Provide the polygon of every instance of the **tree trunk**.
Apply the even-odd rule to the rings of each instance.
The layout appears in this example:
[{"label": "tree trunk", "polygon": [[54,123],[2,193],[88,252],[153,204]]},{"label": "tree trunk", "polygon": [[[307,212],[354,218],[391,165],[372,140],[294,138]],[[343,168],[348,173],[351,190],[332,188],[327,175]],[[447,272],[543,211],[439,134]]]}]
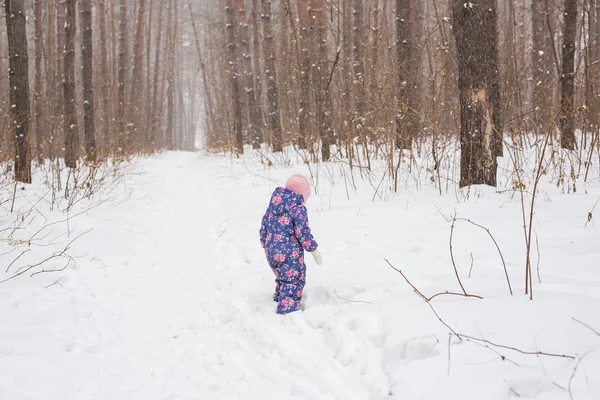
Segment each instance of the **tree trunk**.
[{"label": "tree trunk", "polygon": [[264,41],[265,73],[267,89],[267,96],[269,116],[269,122],[271,133],[271,139],[272,147],[274,152],[281,152],[283,148],[281,121],[281,117],[278,88],[276,68],[275,41],[271,25],[271,20],[272,16],[271,9],[271,0],[261,0],[262,4],[262,12]]},{"label": "tree trunk", "polygon": [[311,68],[310,49],[312,45],[311,41],[310,14],[309,12],[310,8],[309,0],[298,0],[298,18],[300,25],[299,51],[300,81],[300,94],[298,116],[298,146],[302,149],[306,149],[308,145],[308,138],[312,135],[310,116],[310,103],[311,93],[310,89],[311,83]]},{"label": "tree trunk", "polygon": [[5,14],[7,31],[9,63],[10,105],[15,142],[15,180],[25,183],[31,183],[31,167],[29,133],[30,114],[29,97],[29,74],[26,25],[26,14],[23,0],[5,0]]},{"label": "tree trunk", "polygon": [[161,68],[161,56],[160,58],[161,51],[162,25],[164,7],[160,7],[158,25],[156,34],[155,55],[154,69],[152,101],[150,118],[151,122],[150,133],[150,148],[154,150],[157,148],[158,140],[158,133],[160,130],[160,119],[158,115],[158,111],[159,99],[162,97],[159,89],[159,76]]},{"label": "tree trunk", "polygon": [[551,104],[548,100],[551,96],[551,79],[552,75],[550,70],[553,66],[547,26],[546,25],[546,15],[545,8],[542,4],[544,0],[531,0],[532,24],[532,39],[533,43],[532,50],[533,86],[533,122],[536,130],[542,129],[550,114],[549,111]]},{"label": "tree trunk", "polygon": [[591,37],[590,40],[590,72],[592,85],[591,90],[591,97],[592,99],[588,107],[590,114],[591,125],[596,131],[600,129],[600,0],[591,0],[590,11],[589,33]]},{"label": "tree trunk", "polygon": [[146,0],[138,0],[138,11],[134,36],[133,57],[133,69],[131,83],[131,95],[129,104],[131,105],[130,118],[133,125],[133,132],[129,132],[137,142],[138,146],[142,144],[142,139],[141,135],[145,130],[146,126],[140,108],[140,104],[143,104],[144,95],[144,56],[143,52],[144,40],[144,21],[146,5]]},{"label": "tree trunk", "polygon": [[564,7],[563,44],[562,47],[562,67],[560,80],[561,82],[561,106],[559,118],[559,126],[561,133],[561,148],[572,150],[575,148],[575,127],[574,102],[575,82],[574,78],[575,72],[574,68],[575,58],[575,46],[577,26],[577,0],[564,0]]},{"label": "tree trunk", "polygon": [[342,104],[341,132],[345,132],[345,140],[348,145],[347,157],[352,161],[352,156],[351,154],[352,148],[351,144],[354,137],[354,128],[352,123],[353,115],[352,106],[353,94],[353,72],[350,67],[353,65],[352,45],[352,19],[349,13],[350,8],[349,3],[352,0],[342,0],[342,7],[338,12],[338,16],[341,20],[342,28],[342,50],[343,60],[341,68],[342,72]]},{"label": "tree trunk", "polygon": [[42,16],[43,7],[42,6],[42,0],[34,0],[35,43],[35,61],[34,104],[35,126],[36,150],[35,155],[40,163],[43,162],[44,154],[45,128],[42,121],[43,111],[42,97],[43,85],[43,75],[42,64],[44,39],[43,35]]},{"label": "tree trunk", "polygon": [[353,120],[357,129],[357,132],[360,136],[364,123],[366,108],[365,96],[364,77],[363,33],[363,0],[353,0],[353,51],[354,85],[353,89],[355,101],[355,107]]},{"label": "tree trunk", "polygon": [[164,145],[167,150],[173,150],[175,145],[174,140],[174,101],[175,91],[174,82],[175,76],[174,69],[175,65],[174,52],[175,41],[174,30],[175,21],[173,16],[174,12],[173,7],[174,1],[170,0],[169,2],[167,22],[167,44],[166,48],[168,49],[167,88],[166,92],[167,102],[167,118],[164,138],[165,142]]},{"label": "tree trunk", "polygon": [[226,29],[228,42],[227,47],[228,65],[229,69],[228,73],[232,91],[234,111],[234,118],[233,122],[235,139],[235,148],[239,155],[244,153],[243,142],[242,111],[241,96],[239,86],[239,82],[240,78],[238,61],[237,40],[235,17],[235,10],[233,0],[226,0]]},{"label": "tree trunk", "polygon": [[76,168],[78,155],[78,132],[76,108],[75,83],[75,48],[74,48],[76,28],[76,0],[66,0],[66,18],[64,27],[65,39],[63,70],[64,118],[65,144],[65,163],[68,168]]},{"label": "tree trunk", "polygon": [[317,66],[316,70],[317,80],[317,84],[319,89],[317,99],[317,127],[319,135],[321,139],[321,155],[323,161],[328,161],[331,156],[331,151],[330,147],[333,140],[333,133],[332,128],[331,115],[333,108],[328,86],[329,72],[329,57],[327,34],[327,10],[325,0],[314,0],[312,6],[315,14],[318,48]]},{"label": "tree trunk", "polygon": [[456,40],[457,50],[460,98],[461,122],[460,138],[461,146],[461,170],[459,188],[475,184],[484,184],[496,187],[496,177],[497,165],[495,140],[499,119],[498,47],[497,46],[497,0],[480,0],[476,7],[473,3],[466,3],[462,0],[453,0],[453,12],[454,20],[453,29]]},{"label": "tree trunk", "polygon": [[250,139],[253,149],[258,149],[262,140],[262,132],[260,120],[259,107],[256,95],[255,87],[256,87],[253,69],[250,33],[249,19],[247,16],[247,5],[244,4],[244,0],[238,0],[238,16],[240,32],[241,54],[240,59],[243,71],[242,78],[244,83],[249,120],[249,129]]},{"label": "tree trunk", "polygon": [[99,48],[100,60],[100,79],[102,102],[102,130],[103,134],[101,140],[107,145],[110,137],[110,130],[111,114],[109,99],[109,95],[110,77],[107,57],[108,51],[106,33],[106,0],[97,0],[97,4],[96,4],[99,16],[99,24],[100,46],[96,46]]},{"label": "tree trunk", "polygon": [[411,122],[413,119],[414,110],[411,109],[411,89],[414,85],[412,74],[412,55],[411,46],[412,42],[411,9],[411,0],[396,0],[396,55],[398,82],[398,107],[396,121],[396,148],[410,150],[412,147],[412,140],[414,132],[414,128]]},{"label": "tree trunk", "polygon": [[372,40],[372,62],[371,67],[373,71],[370,82],[370,90],[373,101],[377,98],[379,94],[379,90],[378,77],[377,73],[379,65],[379,52],[380,26],[379,28],[380,0],[374,0],[373,9],[373,17]]},{"label": "tree trunk", "polygon": [[128,64],[127,60],[128,54],[127,37],[128,39],[127,18],[127,0],[119,0],[119,25],[118,50],[119,54],[118,61],[118,85],[117,114],[118,136],[118,153],[129,151],[129,138],[126,119],[125,121],[126,109],[125,99],[126,87],[126,80],[128,68]]},{"label": "tree trunk", "polygon": [[[58,86],[61,79],[57,64],[58,60],[57,52],[58,48],[57,44],[56,17],[56,5],[51,3],[47,5],[47,34],[46,53],[44,58],[46,74],[46,89],[44,99],[46,111],[50,114],[54,114],[58,104],[62,105],[59,94],[61,91]],[[56,133],[57,121],[58,118],[54,115],[48,115],[46,118],[46,132],[44,146],[44,157],[54,159],[53,147],[52,142]],[[42,45],[42,52],[44,47]]]},{"label": "tree trunk", "polygon": [[[259,8],[259,4],[258,0],[252,0],[252,24],[253,38],[252,42],[254,89],[258,116],[257,117],[261,135],[260,139],[263,144],[265,140],[263,132],[265,127],[263,111],[262,92],[262,84],[260,64],[260,28],[258,20],[258,16],[260,15]],[[285,19],[285,16],[281,17]]]},{"label": "tree trunk", "polygon": [[82,65],[83,98],[84,102],[83,106],[84,112],[84,135],[86,155],[86,162],[96,163],[96,147],[94,117],[94,109],[93,66],[94,66],[93,59],[92,22],[92,4],[91,0],[81,0],[81,18],[80,22],[82,30],[82,47],[81,51]]}]

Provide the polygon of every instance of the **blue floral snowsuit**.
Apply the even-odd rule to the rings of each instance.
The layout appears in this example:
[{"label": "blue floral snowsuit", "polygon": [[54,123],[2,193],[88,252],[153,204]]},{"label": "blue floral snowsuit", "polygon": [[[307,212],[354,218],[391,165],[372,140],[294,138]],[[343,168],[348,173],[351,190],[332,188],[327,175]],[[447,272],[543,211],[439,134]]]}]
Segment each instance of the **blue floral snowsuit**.
[{"label": "blue floral snowsuit", "polygon": [[279,187],[273,193],[268,207],[263,217],[260,232],[260,240],[265,252],[268,262],[276,277],[276,287],[274,297],[274,301],[278,302],[277,313],[285,314],[299,309],[306,276],[306,266],[304,262],[304,249],[312,253],[318,246],[310,231],[306,207],[302,204],[304,200],[303,196],[285,188]]}]

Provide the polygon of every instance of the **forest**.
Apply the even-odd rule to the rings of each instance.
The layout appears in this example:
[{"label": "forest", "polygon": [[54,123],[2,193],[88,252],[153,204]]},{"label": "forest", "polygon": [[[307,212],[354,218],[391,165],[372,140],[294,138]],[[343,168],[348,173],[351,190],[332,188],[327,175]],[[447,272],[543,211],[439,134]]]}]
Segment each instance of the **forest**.
[{"label": "forest", "polygon": [[67,168],[76,168],[79,162],[95,162],[114,156],[122,157],[165,149],[195,149],[197,140],[210,150],[242,154],[246,146],[278,153],[287,145],[305,151],[311,161],[339,159],[367,168],[372,157],[386,157],[392,176],[426,147],[436,173],[447,150],[461,148],[460,186],[483,183],[495,186],[497,161],[506,145],[521,146],[524,138],[545,138],[571,151],[584,171],[598,155],[600,115],[600,5],[597,0],[481,0],[477,2],[453,0],[243,0],[203,1],[181,0],[6,0],[0,33],[0,92],[5,93],[1,105],[0,159],[13,162],[16,180],[30,182],[31,163],[62,159]]}]

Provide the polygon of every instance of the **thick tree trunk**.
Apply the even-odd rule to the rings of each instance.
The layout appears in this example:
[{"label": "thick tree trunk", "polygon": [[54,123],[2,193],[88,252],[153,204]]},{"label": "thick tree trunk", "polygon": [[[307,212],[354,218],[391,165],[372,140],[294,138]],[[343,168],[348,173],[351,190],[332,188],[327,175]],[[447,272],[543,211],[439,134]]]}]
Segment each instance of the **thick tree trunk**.
[{"label": "thick tree trunk", "polygon": [[228,71],[233,99],[233,121],[235,145],[235,150],[240,154],[244,152],[243,143],[242,110],[240,87],[240,79],[238,58],[237,42],[235,10],[233,0],[226,0],[226,30],[228,43],[227,46]]},{"label": "thick tree trunk", "polygon": [[161,97],[161,93],[159,89],[159,75],[162,67],[161,64],[161,56],[160,58],[161,51],[162,25],[164,7],[160,7],[158,25],[156,34],[155,55],[154,69],[152,101],[150,118],[151,122],[150,133],[150,148],[154,150],[157,148],[158,140],[158,133],[160,130],[160,119],[158,115],[158,111],[159,101]]},{"label": "thick tree trunk", "polygon": [[590,9],[590,14],[589,33],[591,37],[590,40],[590,71],[592,86],[590,95],[592,99],[588,107],[590,114],[591,125],[596,131],[600,129],[600,0],[591,0]]},{"label": "thick tree trunk", "polygon": [[[55,4],[50,3],[47,7],[47,42],[45,43],[46,51],[44,59],[46,74],[46,89],[44,99],[46,111],[50,114],[55,114],[54,112],[58,107],[58,103],[62,107],[59,94],[61,91],[59,87],[59,83],[62,79],[62,73],[58,69],[57,43],[56,20],[57,17]],[[56,115],[48,115],[46,118],[46,132],[44,144],[44,157],[54,159],[53,145],[52,144],[56,132],[58,119]]]},{"label": "thick tree trunk", "polygon": [[106,144],[108,144],[110,137],[111,114],[109,94],[110,78],[108,63],[108,46],[106,34],[106,0],[97,0],[96,6],[98,11],[100,44],[98,53],[100,54],[100,81],[102,101],[102,130],[103,134],[101,140]]},{"label": "thick tree trunk", "polygon": [[551,104],[547,99],[551,99],[551,78],[553,75],[550,70],[554,68],[551,54],[552,50],[550,44],[546,22],[546,10],[542,0],[531,0],[532,22],[532,39],[533,43],[531,56],[533,72],[533,119],[534,125],[537,130],[542,129],[550,114],[549,111]]},{"label": "thick tree trunk", "polygon": [[23,0],[5,0],[5,14],[7,31],[9,63],[10,105],[15,142],[15,180],[25,183],[31,183],[31,167],[29,133],[30,114],[29,95],[29,74],[26,25],[26,14]]},{"label": "thick tree trunk", "polygon": [[133,69],[131,82],[130,101],[131,110],[130,112],[133,125],[133,132],[130,133],[140,146],[142,139],[142,135],[146,127],[143,114],[139,106],[144,104],[144,57],[143,51],[144,41],[144,24],[146,5],[146,0],[138,0],[138,12],[137,16],[134,36],[133,57]]},{"label": "thick tree trunk", "polygon": [[78,155],[78,130],[76,108],[75,83],[75,50],[74,46],[75,42],[76,24],[76,0],[66,0],[66,18],[64,27],[65,39],[63,70],[64,117],[65,145],[65,163],[68,168],[76,168]]},{"label": "thick tree trunk", "polygon": [[167,83],[166,97],[167,103],[167,107],[166,124],[164,138],[164,147],[168,150],[173,150],[175,145],[174,141],[175,137],[174,130],[174,103],[175,89],[174,84],[175,74],[174,70],[175,66],[174,51],[175,40],[174,31],[174,8],[173,10],[174,1],[170,0],[169,2],[167,22],[167,36],[166,47],[168,52]]},{"label": "thick tree trunk", "polygon": [[93,69],[94,65],[93,61],[92,20],[92,4],[91,0],[81,0],[81,18],[80,22],[82,30],[82,47],[81,51],[82,65],[83,96],[84,102],[83,106],[84,112],[84,134],[86,157],[87,162],[95,163],[97,158],[96,149],[95,133],[94,114],[95,107],[94,106]]},{"label": "thick tree trunk", "polygon": [[330,147],[333,141],[333,132],[332,128],[331,115],[333,108],[328,86],[329,72],[329,56],[327,32],[327,9],[325,0],[313,0],[312,8],[315,13],[318,49],[317,65],[316,72],[317,84],[319,89],[317,99],[317,127],[319,135],[321,139],[321,155],[323,161],[328,161],[331,156],[331,151]]},{"label": "thick tree trunk", "polygon": [[253,70],[254,82],[254,89],[257,108],[259,128],[261,132],[261,143],[265,141],[264,129],[265,127],[262,97],[262,84],[260,62],[260,32],[259,17],[260,13],[259,8],[259,0],[252,0],[252,37]]},{"label": "thick tree trunk", "polygon": [[311,97],[311,67],[310,50],[312,45],[311,40],[311,34],[310,5],[309,0],[298,0],[298,16],[300,27],[299,48],[300,90],[298,117],[298,129],[299,129],[297,141],[298,145],[301,149],[306,149],[308,145],[308,138],[312,136],[310,113]]},{"label": "thick tree trunk", "polygon": [[377,73],[379,65],[379,55],[380,25],[380,0],[374,0],[373,9],[373,17],[372,40],[372,58],[371,67],[373,71],[370,81],[370,90],[373,100],[377,99],[379,94],[378,73]]},{"label": "thick tree trunk", "polygon": [[359,135],[361,136],[366,110],[364,78],[363,29],[364,24],[363,19],[363,0],[353,0],[353,53],[354,85],[353,89],[355,101],[355,106],[353,119]]},{"label": "thick tree trunk", "polygon": [[36,156],[39,162],[43,162],[44,156],[45,126],[43,126],[43,112],[44,114],[42,99],[43,83],[43,75],[42,64],[44,39],[43,34],[42,11],[43,11],[42,0],[34,0],[35,43],[35,53],[34,98],[35,131],[36,145],[36,150],[34,156]]},{"label": "thick tree trunk", "polygon": [[241,54],[240,63],[242,67],[242,78],[245,87],[244,89],[249,120],[249,125],[248,130],[253,149],[258,149],[262,140],[262,130],[261,128],[259,108],[255,90],[256,86],[253,69],[249,21],[247,9],[249,6],[242,0],[238,0],[238,17],[240,33]]},{"label": "thick tree trunk", "polygon": [[267,89],[267,95],[269,118],[269,122],[271,134],[271,143],[274,152],[281,152],[283,148],[281,116],[276,67],[275,40],[271,24],[272,13],[271,12],[271,0],[261,0],[262,6],[263,31],[264,35],[264,54],[265,74]]},{"label": "thick tree trunk", "polygon": [[353,64],[353,59],[352,50],[353,46],[352,41],[352,18],[350,12],[350,7],[349,2],[352,0],[342,0],[342,6],[337,17],[341,19],[342,41],[342,53],[343,61],[341,66],[342,74],[342,94],[341,127],[340,125],[341,132],[345,132],[345,139],[348,151],[347,155],[350,160],[354,159],[351,154],[352,150],[351,144],[354,138],[354,127],[352,123],[353,115],[352,107],[353,99],[353,71],[350,69]]},{"label": "thick tree trunk", "polygon": [[128,68],[128,49],[127,40],[128,36],[127,5],[127,0],[119,0],[119,26],[118,49],[119,54],[118,59],[118,84],[117,115],[118,137],[118,147],[117,152],[122,153],[128,151],[130,147],[128,130],[126,118],[126,105],[125,101],[126,85],[126,80]]},{"label": "thick tree trunk", "polygon": [[398,107],[396,121],[396,137],[395,142],[396,148],[410,150],[412,147],[412,140],[414,132],[414,128],[411,122],[413,119],[414,110],[411,109],[412,102],[411,101],[412,90],[411,89],[414,85],[412,74],[412,51],[411,0],[396,0],[396,55],[398,83],[397,97],[398,101]]},{"label": "thick tree trunk", "polygon": [[574,113],[575,91],[575,81],[574,77],[575,73],[575,46],[577,26],[577,0],[564,0],[564,7],[563,41],[562,50],[562,67],[560,80],[561,82],[561,106],[559,118],[559,126],[561,134],[561,147],[567,149],[573,150],[575,147],[575,117]]},{"label": "thick tree trunk", "polygon": [[454,32],[457,48],[461,119],[460,141],[461,145],[461,173],[459,186],[463,187],[475,184],[485,184],[496,187],[497,153],[495,143],[499,120],[499,100],[497,26],[497,0],[480,0],[476,7],[472,2],[465,6],[464,0],[453,0]]}]

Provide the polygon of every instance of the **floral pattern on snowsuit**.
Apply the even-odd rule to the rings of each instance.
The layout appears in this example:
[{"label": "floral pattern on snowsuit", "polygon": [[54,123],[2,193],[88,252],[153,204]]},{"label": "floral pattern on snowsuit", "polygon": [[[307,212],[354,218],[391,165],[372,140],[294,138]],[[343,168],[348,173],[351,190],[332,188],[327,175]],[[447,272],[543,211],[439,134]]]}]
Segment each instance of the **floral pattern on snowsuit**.
[{"label": "floral pattern on snowsuit", "polygon": [[279,187],[272,194],[269,205],[262,219],[262,224],[260,230],[260,240],[270,266],[276,278],[276,284],[275,293],[273,297],[274,301],[278,302],[277,313],[285,314],[299,309],[306,278],[306,266],[304,262],[304,250],[311,252],[315,250],[318,246],[310,230],[306,208],[303,203],[303,196],[285,188]]}]

